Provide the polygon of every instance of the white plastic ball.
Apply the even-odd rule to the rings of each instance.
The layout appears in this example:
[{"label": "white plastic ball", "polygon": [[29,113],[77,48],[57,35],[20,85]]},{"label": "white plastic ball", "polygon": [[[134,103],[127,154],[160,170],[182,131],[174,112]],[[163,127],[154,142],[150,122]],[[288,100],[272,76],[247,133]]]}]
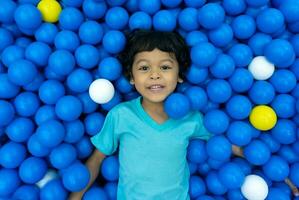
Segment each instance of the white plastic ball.
[{"label": "white plastic ball", "polygon": [[268,194],[268,186],[264,179],[259,176],[251,174],[253,175],[251,175],[246,176],[245,180],[242,186],[241,187],[241,191],[244,197],[249,200],[265,200]]},{"label": "white plastic ball", "polygon": [[44,186],[45,185],[50,181],[56,178],[58,178],[58,176],[55,170],[48,170],[44,177],[39,181],[35,184],[40,188],[43,188]]},{"label": "white plastic ball", "polygon": [[89,87],[89,94],[92,100],[97,103],[99,104],[103,104],[108,102],[113,98],[115,90],[113,85],[109,80],[105,79],[98,79],[94,81],[93,81]]},{"label": "white plastic ball", "polygon": [[251,62],[248,67],[249,71],[252,73],[253,77],[257,80],[265,80],[271,77],[274,72],[275,69],[274,64],[273,64],[267,60],[264,56],[258,56],[254,58],[253,58]]}]

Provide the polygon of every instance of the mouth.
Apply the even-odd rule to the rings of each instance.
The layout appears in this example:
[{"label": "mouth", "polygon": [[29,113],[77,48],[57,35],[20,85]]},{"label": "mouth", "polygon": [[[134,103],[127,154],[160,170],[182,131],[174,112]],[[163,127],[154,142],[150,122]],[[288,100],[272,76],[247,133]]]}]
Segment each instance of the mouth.
[{"label": "mouth", "polygon": [[164,89],[165,87],[165,86],[158,84],[154,84],[156,85],[151,85],[148,87],[146,88],[152,91],[160,91]]}]

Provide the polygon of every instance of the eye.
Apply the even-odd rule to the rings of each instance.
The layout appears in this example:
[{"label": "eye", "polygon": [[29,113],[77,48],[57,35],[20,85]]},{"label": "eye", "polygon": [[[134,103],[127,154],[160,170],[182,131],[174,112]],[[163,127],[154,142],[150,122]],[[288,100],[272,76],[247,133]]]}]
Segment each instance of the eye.
[{"label": "eye", "polygon": [[141,65],[138,69],[138,70],[142,71],[146,71],[150,68],[148,66],[144,65],[142,67]]},{"label": "eye", "polygon": [[168,70],[172,68],[171,66],[166,65],[162,65],[161,68],[163,70]]}]

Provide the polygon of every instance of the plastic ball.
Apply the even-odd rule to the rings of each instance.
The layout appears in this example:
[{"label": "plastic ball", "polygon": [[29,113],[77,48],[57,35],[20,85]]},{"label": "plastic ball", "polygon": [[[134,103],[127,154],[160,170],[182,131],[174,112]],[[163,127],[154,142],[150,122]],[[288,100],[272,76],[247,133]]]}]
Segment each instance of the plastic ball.
[{"label": "plastic ball", "polygon": [[296,141],[297,136],[296,135],[297,130],[296,129],[296,125],[293,121],[285,119],[279,119],[276,124],[274,128],[271,131],[272,134],[276,141],[277,140],[279,143],[284,144],[291,144]]},{"label": "plastic ball", "polygon": [[243,152],[245,157],[251,164],[256,165],[264,165],[270,158],[271,153],[269,149],[266,144],[261,141],[257,140],[253,140],[245,147]]},{"label": "plastic ball", "polygon": [[44,177],[39,181],[36,184],[36,186],[40,187],[38,188],[43,188],[47,183],[54,179],[58,178],[58,175],[55,170],[51,169],[49,169],[46,173]]},{"label": "plastic ball", "polygon": [[106,32],[103,38],[103,41],[102,41],[104,49],[109,53],[115,54],[121,52],[125,46],[126,40],[126,39],[123,33],[119,31],[115,30],[111,30]]},{"label": "plastic ball", "polygon": [[292,71],[286,69],[282,69],[280,70],[276,70],[270,79],[270,83],[274,86],[276,92],[277,91],[279,93],[287,93],[291,91],[295,88],[296,84],[296,77]]},{"label": "plastic ball", "polygon": [[1,145],[0,152],[1,156],[0,159],[0,163],[2,167],[7,168],[17,168],[22,162],[26,157],[26,149],[22,144],[14,142],[7,142],[7,143],[2,146]]},{"label": "plastic ball", "polygon": [[23,142],[27,141],[34,131],[34,124],[30,118],[27,118],[19,117],[17,118],[16,118],[7,126],[5,130],[7,135],[9,139],[15,142]]},{"label": "plastic ball", "polygon": [[94,81],[93,81],[89,87],[89,94],[92,100],[97,103],[101,104],[109,102],[112,99],[114,95],[114,88],[113,84],[109,81],[105,79],[98,79]]},{"label": "plastic ball", "polygon": [[89,157],[92,153],[94,149],[94,147],[91,143],[90,141],[90,137],[84,136],[75,144],[75,145],[77,153],[77,158],[80,159],[85,159]]},{"label": "plastic ball", "polygon": [[261,177],[257,175],[252,174],[245,177],[245,180],[241,187],[241,191],[244,197],[248,199],[249,200],[253,200],[264,199],[267,197],[268,193],[268,186],[264,179]]},{"label": "plastic ball", "polygon": [[84,2],[83,0],[82,8],[84,15],[89,19],[96,20],[102,18],[105,14],[107,9],[107,5],[105,1],[99,1],[89,0],[85,0]]},{"label": "plastic ball", "polygon": [[240,15],[236,17],[233,20],[231,25],[234,33],[234,36],[238,39],[248,39],[254,34],[256,30],[256,26],[255,21],[251,16],[245,15]]},{"label": "plastic ball", "polygon": [[265,57],[277,67],[285,68],[288,67],[294,62],[295,58],[295,53],[293,48],[290,42],[286,40],[282,39],[274,39],[265,46],[264,53]]},{"label": "plastic ball", "polygon": [[284,145],[279,149],[278,154],[281,158],[283,158],[286,162],[290,163],[294,163],[298,161],[299,161],[299,157],[296,153],[294,149],[290,146],[286,145]]},{"label": "plastic ball", "polygon": [[207,158],[207,155],[205,147],[205,143],[203,141],[199,140],[195,140],[191,141],[188,147],[188,151],[187,156],[188,160],[192,162],[193,163],[200,164],[204,163]]},{"label": "plastic ball", "polygon": [[224,47],[228,45],[232,42],[233,38],[233,31],[230,25],[223,23],[218,27],[214,29],[210,30],[208,34],[209,38],[214,45],[218,47]]},{"label": "plastic ball", "polygon": [[119,162],[117,157],[113,156],[108,156],[103,162],[101,167],[101,171],[104,178],[108,181],[117,181],[119,177],[119,172],[118,174],[119,168]]},{"label": "plastic ball", "polygon": [[198,176],[191,176],[189,182],[189,193],[191,198],[195,198],[201,195],[205,194],[206,190],[206,187],[204,181]]},{"label": "plastic ball", "polygon": [[101,129],[103,125],[105,118],[102,114],[98,113],[93,113],[88,115],[87,115],[84,121],[85,129],[85,131],[87,134],[92,136],[98,133]]},{"label": "plastic ball", "polygon": [[68,95],[60,98],[57,102],[55,106],[55,111],[58,117],[63,120],[66,121],[71,121],[76,119],[81,115],[82,111],[82,105],[80,101],[77,97],[69,95]]},{"label": "plastic ball", "polygon": [[20,59],[12,63],[11,64],[8,69],[8,77],[11,82],[19,86],[23,86],[28,84],[33,81],[36,75],[37,75],[37,71],[36,67],[33,63],[29,61],[24,59]]},{"label": "plastic ball", "polygon": [[55,147],[56,146],[62,142],[65,134],[65,130],[63,125],[59,122],[56,120],[50,120],[43,123],[37,128],[36,133],[37,139],[38,137],[38,142],[46,147],[51,148]]},{"label": "plastic ball", "polygon": [[299,2],[295,0],[288,0],[281,2],[281,4],[279,5],[279,9],[283,14],[285,18],[285,20],[289,23],[297,22],[299,19]]},{"label": "plastic ball", "polygon": [[246,97],[242,95],[235,95],[227,102],[226,107],[227,113],[234,119],[240,120],[244,119],[248,117],[251,111],[252,107],[250,100]]},{"label": "plastic ball", "polygon": [[33,116],[36,112],[39,107],[40,107],[40,103],[39,99],[35,93],[29,92],[22,92],[15,98],[14,102],[14,106],[18,115],[26,117]]},{"label": "plastic ball", "polygon": [[47,147],[46,147],[40,143],[37,135],[35,134],[34,134],[28,139],[27,144],[27,148],[30,153],[34,156],[38,157],[42,157],[48,155],[50,153],[50,149]]},{"label": "plastic ball", "polygon": [[58,28],[53,24],[49,23],[42,23],[37,30],[36,30],[34,35],[36,40],[42,42],[49,44],[52,44],[54,41],[55,37],[58,32]]},{"label": "plastic ball", "polygon": [[151,15],[155,13],[160,9],[161,5],[161,1],[159,0],[150,0],[152,1],[145,0],[141,0],[139,1],[138,2],[138,6],[139,10],[140,10],[147,13]]},{"label": "plastic ball", "polygon": [[40,12],[36,7],[31,4],[20,4],[15,11],[14,16],[14,18],[18,27],[26,29],[35,29],[39,27],[42,21],[42,16]]},{"label": "plastic ball", "polygon": [[65,134],[64,141],[68,143],[75,143],[79,141],[84,134],[84,124],[79,120],[75,120],[70,122],[65,122],[64,124],[65,130]]},{"label": "plastic ball", "polygon": [[253,57],[252,50],[248,47],[250,46],[240,43],[234,45],[229,49],[228,54],[228,55],[232,57],[235,63],[236,67],[244,67],[248,65],[251,61]]},{"label": "plastic ball", "polygon": [[17,171],[12,169],[1,168],[0,171],[0,178],[1,176],[0,183],[0,196],[4,196],[9,195],[15,191],[17,189],[21,182],[19,177]]},{"label": "plastic ball", "polygon": [[38,190],[37,186],[33,185],[23,185],[18,188],[17,188],[13,194],[12,198],[15,199],[38,199],[39,195],[39,188]]},{"label": "plastic ball", "polygon": [[99,53],[96,47],[92,45],[87,44],[83,44],[76,49],[75,53],[75,57],[77,64],[81,67],[86,69],[90,69],[94,67],[98,64],[99,60]]},{"label": "plastic ball", "polygon": [[92,83],[93,79],[91,73],[88,71],[87,70],[78,68],[73,71],[68,75],[66,83],[69,89],[74,92],[80,93],[88,90],[90,84]]},{"label": "plastic ball", "polygon": [[263,165],[263,171],[265,175],[273,181],[282,181],[286,179],[284,178],[287,178],[289,174],[289,166],[287,162],[285,160],[278,156],[272,156],[267,163]]},{"label": "plastic ball", "polygon": [[290,40],[291,43],[294,49],[295,53],[298,58],[299,54],[299,46],[298,48],[299,44],[299,35],[298,34],[293,36],[292,36]]},{"label": "plastic ball", "polygon": [[226,80],[222,79],[215,79],[208,82],[207,89],[207,94],[210,100],[215,103],[223,103],[227,101],[231,96],[232,94],[232,90],[230,85]]},{"label": "plastic ball", "polygon": [[94,186],[95,187],[91,187],[88,191],[86,191],[83,197],[83,200],[91,200],[95,199],[108,200],[108,197],[104,190],[102,188]]},{"label": "plastic ball", "polygon": [[89,181],[90,177],[90,173],[86,166],[79,162],[75,162],[65,169],[65,171],[62,175],[63,186],[68,190],[72,192],[76,192],[81,190],[86,187]]},{"label": "plastic ball", "polygon": [[274,99],[275,95],[275,90],[273,86],[269,82],[265,81],[256,81],[251,88],[248,93],[251,100],[253,102],[256,104],[267,104],[271,102]]},{"label": "plastic ball", "polygon": [[237,70],[236,68],[231,76],[230,75],[229,82],[230,84],[232,89],[237,92],[243,92],[248,91],[251,87],[253,83],[253,77],[251,73],[246,69],[242,68],[237,68]]},{"label": "plastic ball", "polygon": [[10,0],[6,0],[8,1],[2,1],[0,2],[0,6],[2,9],[0,11],[0,21],[5,24],[8,23],[6,24],[13,22],[14,18],[12,17],[14,17],[14,13],[17,7],[17,5],[14,1]]},{"label": "plastic ball", "polygon": [[63,76],[67,75],[72,71],[75,66],[75,59],[73,55],[69,52],[65,50],[56,50],[50,55],[48,63],[49,69],[50,69],[55,73],[58,75]]},{"label": "plastic ball", "polygon": [[[226,187],[220,180],[218,174],[217,175],[216,171],[210,171],[206,177],[206,185],[209,191],[213,194],[218,195],[222,195],[226,193],[228,189]],[[202,196],[198,198],[201,199]],[[211,199],[206,199],[208,200],[212,199],[210,198]]]},{"label": "plastic ball", "polygon": [[256,22],[257,26],[260,31],[267,34],[271,34],[276,32],[283,27],[284,23],[284,17],[282,13],[277,9],[273,8],[267,8],[263,10],[257,15]]},{"label": "plastic ball", "polygon": [[230,77],[233,73],[235,69],[235,65],[233,59],[229,56],[225,54],[221,54],[219,55],[218,55],[215,62],[214,63],[209,69],[213,76],[220,79],[224,79]]},{"label": "plastic ball", "polygon": [[279,118],[289,118],[295,115],[296,113],[296,109],[295,107],[296,101],[294,97],[288,94],[278,94],[274,99],[271,104],[271,106],[275,111],[275,112]]},{"label": "plastic ball", "polygon": [[208,140],[206,147],[207,153],[210,158],[220,161],[224,161],[226,160],[230,157],[232,152],[231,148],[232,148],[230,143],[226,137],[222,136],[214,136]]},{"label": "plastic ball", "polygon": [[40,11],[42,15],[43,20],[47,22],[53,23],[57,22],[61,11],[62,10],[60,4],[55,0],[41,0],[38,4],[37,6]]},{"label": "plastic ball", "polygon": [[55,104],[58,100],[59,98],[63,97],[65,93],[65,89],[63,85],[63,84],[58,81],[54,80],[48,80],[44,82],[43,82],[39,89],[39,98],[46,104]]},{"label": "plastic ball", "polygon": [[98,68],[98,73],[100,77],[106,79],[110,81],[113,81],[117,79],[121,76],[122,69],[122,65],[121,64],[116,58],[112,57],[107,57],[100,61]]},{"label": "plastic ball", "polygon": [[73,52],[79,47],[80,43],[80,41],[78,35],[72,31],[64,30],[63,30],[58,33],[57,34],[54,40],[54,42],[56,49],[69,50],[67,51]]},{"label": "plastic ball", "polygon": [[229,118],[226,114],[226,113],[220,110],[216,109],[210,111],[205,114],[203,122],[208,131],[213,134],[220,134],[224,133],[227,129],[229,125]]},{"label": "plastic ball", "polygon": [[[225,16],[225,12],[224,10],[219,4],[215,3],[209,3],[200,8],[198,15],[198,20],[199,22],[204,28],[209,29],[213,29],[219,27],[224,20]],[[209,14],[212,13],[213,13],[213,15]]]},{"label": "plastic ball", "polygon": [[129,19],[129,26],[131,30],[138,29],[146,29],[146,30],[151,28],[152,24],[152,20],[150,15],[145,12],[139,11],[132,14]]},{"label": "plastic ball", "polygon": [[290,179],[294,184],[296,187],[299,187],[299,163],[297,162],[296,164],[295,162],[292,166],[291,164],[290,172],[290,176],[289,174]]},{"label": "plastic ball", "polygon": [[57,119],[57,117],[55,111],[55,107],[53,106],[47,105],[43,105],[45,106],[42,106],[37,110],[35,115],[34,118],[35,121],[37,125],[39,125],[46,121],[53,119]]},{"label": "plastic ball", "polygon": [[101,42],[103,35],[103,29],[102,27],[98,22],[90,20],[83,23],[81,25],[79,29],[79,36],[82,42],[89,44],[95,45]]},{"label": "plastic ball", "polygon": [[89,91],[85,92],[84,92],[77,95],[77,96],[80,100],[82,104],[83,108],[83,113],[91,113],[95,111],[98,107],[98,103],[97,105],[91,98],[88,92]]},{"label": "plastic ball", "polygon": [[8,46],[12,44],[13,44],[13,35],[7,30],[3,28],[0,28],[0,49],[1,51]]},{"label": "plastic ball", "polygon": [[230,15],[236,15],[240,14],[244,12],[246,8],[246,4],[245,0],[223,0],[222,5],[226,13]]},{"label": "plastic ball", "polygon": [[208,73],[209,73],[207,69],[205,68],[200,68],[194,65],[191,65],[186,74],[186,77],[189,82],[195,84],[203,83],[208,77]]},{"label": "plastic ball", "polygon": [[[252,138],[252,130],[251,126],[247,123],[242,121],[235,121],[230,124],[226,134],[231,143],[236,145],[239,146],[243,146],[249,144]],[[243,132],[242,133],[242,134],[239,133]]]},{"label": "plastic ball", "polygon": [[13,45],[6,47],[2,52],[1,56],[1,60],[3,64],[7,67],[8,67],[15,61],[24,58],[24,52],[25,52],[23,48],[19,46],[15,45]]},{"label": "plastic ball", "polygon": [[27,47],[25,51],[25,57],[30,61],[31,61],[38,66],[43,66],[47,64],[48,62],[49,55],[51,54],[51,48],[46,44],[42,42],[34,42],[27,46]]},{"label": "plastic ball", "polygon": [[196,8],[192,8],[186,8],[182,10],[179,14],[178,18],[178,22],[181,28],[182,28],[187,31],[191,31],[196,30],[199,28],[199,24],[197,20],[197,15],[198,13]]},{"label": "plastic ball", "polygon": [[59,16],[59,23],[62,29],[74,31],[77,31],[82,23],[83,23],[84,19],[84,17],[82,13],[81,13],[79,9],[72,7],[65,7],[61,12]]},{"label": "plastic ball", "polygon": [[196,110],[200,110],[207,104],[207,100],[208,101],[206,92],[200,87],[196,86],[191,86],[193,87],[188,88],[184,93],[188,98],[191,104],[191,109]]},{"label": "plastic ball", "polygon": [[54,148],[51,152],[49,156],[52,166],[58,169],[62,169],[68,167],[76,158],[76,150],[72,145],[65,143],[63,143]]},{"label": "plastic ball", "polygon": [[255,79],[258,80],[265,80],[271,77],[274,72],[275,68],[273,64],[267,60],[264,56],[258,56],[254,58],[253,59],[250,64],[249,63],[248,69],[252,74]]},{"label": "plastic ball", "polygon": [[174,93],[170,95],[169,95],[164,103],[164,109],[168,116],[174,119],[178,119],[183,117],[189,112],[190,108],[190,103],[187,97],[184,95],[180,93]]},{"label": "plastic ball", "polygon": [[47,165],[45,161],[43,159],[35,157],[30,157],[25,160],[22,163],[19,168],[19,173],[20,179],[24,182],[29,184],[33,184],[37,182],[43,178],[46,173],[47,169]]},{"label": "plastic ball", "polygon": [[173,31],[175,29],[176,25],[176,19],[172,13],[168,10],[159,10],[153,17],[153,26],[156,30],[163,31]]},{"label": "plastic ball", "polygon": [[274,111],[271,107],[264,105],[260,105],[254,107],[250,114],[250,121],[253,126],[259,130],[263,130],[264,131],[272,129],[275,126],[277,119],[276,113]]},{"label": "plastic ball", "polygon": [[216,50],[214,46],[210,43],[206,42],[201,42],[203,43],[199,43],[192,47],[191,50],[190,54],[192,62],[198,66],[199,67],[207,67],[213,64],[216,59]]},{"label": "plastic ball", "polygon": [[123,29],[127,24],[129,20],[129,15],[127,11],[124,8],[116,6],[117,7],[113,7],[109,9],[108,9],[105,15],[105,21],[108,26],[112,29],[119,30]]},{"label": "plastic ball", "polygon": [[253,53],[257,56],[262,56],[264,52],[264,48],[272,39],[272,37],[267,34],[261,33],[256,33],[248,40],[248,44],[251,49],[252,49]]},{"label": "plastic ball", "polygon": [[269,199],[273,199],[278,198],[283,200],[287,200],[290,199],[289,195],[282,189],[277,187],[273,187],[269,189],[269,192],[267,198]]},{"label": "plastic ball", "polygon": [[185,36],[185,40],[188,46],[192,46],[191,47],[202,42],[208,42],[208,38],[207,38],[206,34],[203,33],[203,32],[196,30],[197,31],[192,31],[186,34],[188,35]]},{"label": "plastic ball", "polygon": [[118,91],[122,93],[127,93],[131,91],[132,91],[133,87],[128,80],[128,79],[121,75],[117,80],[116,79],[115,85]]},{"label": "plastic ball", "polygon": [[236,189],[240,187],[243,183],[245,178],[245,176],[243,172],[240,167],[236,164],[232,162],[228,162],[221,167],[218,174],[220,181],[229,189]]},{"label": "plastic ball", "polygon": [[60,179],[54,179],[50,181],[45,185],[45,186],[41,188],[40,193],[40,199],[48,200],[55,199],[66,199],[68,194],[62,183]]},{"label": "plastic ball", "polygon": [[0,100],[0,126],[4,126],[9,124],[13,119],[15,115],[15,111],[13,106],[10,102],[2,100]]}]

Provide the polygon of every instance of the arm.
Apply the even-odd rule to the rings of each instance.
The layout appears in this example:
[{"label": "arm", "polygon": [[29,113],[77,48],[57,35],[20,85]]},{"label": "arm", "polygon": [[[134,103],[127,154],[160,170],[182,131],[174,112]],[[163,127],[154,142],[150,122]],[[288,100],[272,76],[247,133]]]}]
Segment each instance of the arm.
[{"label": "arm", "polygon": [[102,162],[105,157],[105,155],[96,149],[90,157],[85,164],[89,170],[91,176],[88,184],[84,189],[78,192],[74,192],[70,194],[69,199],[70,200],[80,200],[83,196],[84,194],[89,188],[93,183],[97,177],[99,173],[99,169]]},{"label": "arm", "polygon": [[232,145],[232,153],[236,156],[243,157],[244,159],[243,149],[241,147],[234,145]]}]

